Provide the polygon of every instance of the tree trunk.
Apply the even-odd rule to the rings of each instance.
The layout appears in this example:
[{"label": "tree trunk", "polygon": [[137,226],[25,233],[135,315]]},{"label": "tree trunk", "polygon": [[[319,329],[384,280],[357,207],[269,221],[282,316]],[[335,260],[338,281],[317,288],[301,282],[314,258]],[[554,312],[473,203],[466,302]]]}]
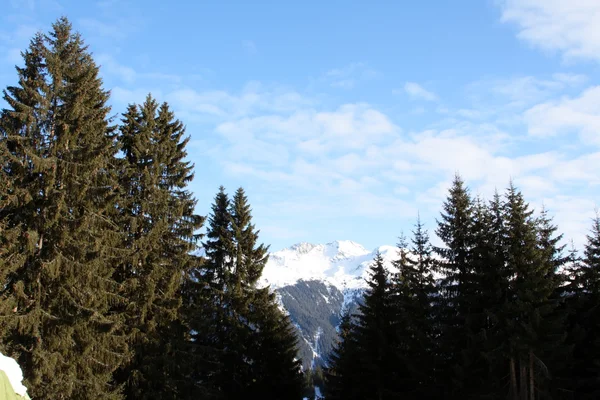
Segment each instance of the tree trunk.
[{"label": "tree trunk", "polygon": [[517,383],[516,370],[514,357],[511,356],[510,361],[510,398],[514,400],[516,400],[519,398],[518,394]]},{"label": "tree trunk", "polygon": [[534,359],[533,361],[534,356],[532,351],[530,349],[529,356],[529,384],[530,396],[530,400],[535,400],[534,379]]},{"label": "tree trunk", "polygon": [[528,377],[527,370],[527,364],[523,359],[521,355],[519,362],[520,372],[520,374],[519,381],[521,389],[520,391],[520,395],[522,400],[528,400],[528,382],[527,375]]}]

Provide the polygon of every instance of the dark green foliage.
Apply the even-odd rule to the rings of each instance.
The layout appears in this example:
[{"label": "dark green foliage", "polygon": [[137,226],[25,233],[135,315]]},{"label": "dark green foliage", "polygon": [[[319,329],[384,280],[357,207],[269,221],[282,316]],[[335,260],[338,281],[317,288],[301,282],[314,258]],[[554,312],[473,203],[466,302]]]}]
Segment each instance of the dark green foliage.
[{"label": "dark green foliage", "polygon": [[438,356],[439,367],[437,379],[439,384],[446,389],[443,396],[461,398],[465,395],[465,384],[469,378],[470,370],[470,361],[464,352],[470,345],[470,339],[467,332],[473,305],[469,300],[473,295],[474,287],[471,259],[471,250],[473,246],[473,202],[462,179],[456,174],[443,208],[436,233],[445,246],[434,248],[435,253],[440,256],[439,271],[443,274],[444,278],[441,283],[439,300],[436,309],[440,335],[439,341],[440,349]]},{"label": "dark green foliage", "polygon": [[560,354],[563,339],[557,330],[561,328],[556,314],[557,302],[552,297],[557,288],[556,268],[562,263],[560,254],[561,250],[553,236],[556,229],[551,226],[544,214],[537,220],[531,216],[534,212],[530,210],[521,193],[511,184],[507,192],[503,211],[505,222],[505,243],[507,267],[510,273],[509,296],[504,311],[506,315],[508,341],[506,345],[509,368],[509,395],[514,398],[543,398],[551,396],[549,380],[552,376],[551,366],[552,354]]},{"label": "dark green foliage", "polygon": [[253,360],[251,368],[252,383],[244,398],[295,399],[301,399],[304,391],[304,377],[300,371],[301,362],[297,357],[297,338],[293,327],[288,317],[279,310],[275,300],[275,295],[267,288],[258,290],[254,294],[249,319],[251,323],[252,330],[250,339],[249,358]]},{"label": "dark green foliage", "polygon": [[214,322],[214,328],[209,329],[209,335],[198,336],[199,342],[217,348],[219,353],[215,361],[218,368],[203,378],[223,397],[229,399],[239,399],[251,396],[276,399],[301,398],[304,388],[304,378],[300,371],[301,361],[297,360],[296,335],[288,318],[278,309],[274,295],[268,288],[258,289],[256,284],[267,261],[268,247],[258,243],[258,232],[252,223],[251,210],[243,189],[238,189],[231,203],[222,186],[213,203],[205,245],[206,261],[197,277],[207,290],[203,299],[210,304],[209,308],[214,311],[211,317]]},{"label": "dark green foliage", "polygon": [[470,346],[462,351],[462,358],[468,372],[465,397],[482,399],[487,398],[492,399],[504,396],[506,382],[502,377],[507,375],[505,359],[501,344],[506,340],[502,310],[507,300],[508,278],[503,247],[504,230],[500,196],[496,193],[488,206],[479,198],[475,200],[473,210],[473,245],[470,256],[473,288],[469,300],[471,304],[470,311],[465,324],[466,332]]},{"label": "dark green foliage", "polygon": [[392,398],[398,394],[397,384],[398,378],[396,367],[396,356],[393,345],[395,337],[394,322],[394,311],[392,289],[388,273],[384,267],[382,255],[377,251],[371,270],[371,276],[367,282],[369,287],[359,308],[360,313],[357,317],[357,339],[361,353],[362,381],[356,391],[360,391],[366,399],[385,399]]},{"label": "dark green foliage", "polygon": [[570,389],[577,395],[572,398],[583,399],[597,399],[600,395],[600,329],[600,217],[596,216],[593,221],[591,230],[587,237],[587,242],[584,248],[583,257],[579,258],[576,254],[572,254],[570,267],[571,281],[564,293],[567,298],[567,309],[570,313],[568,321],[568,343],[573,345],[573,350],[571,367],[567,374],[567,379],[571,385]]},{"label": "dark green foliage", "polygon": [[116,181],[112,172],[116,147],[113,129],[108,122],[108,92],[103,89],[96,66],[79,35],[72,32],[70,22],[61,17],[48,35],[36,34],[24,54],[25,67],[17,69],[19,84],[6,89],[3,94],[9,108],[2,110],[0,125],[1,139],[2,182],[11,181],[10,189],[2,194],[3,207],[0,211],[0,219],[5,229],[18,235],[12,235],[14,255],[3,259],[0,335],[4,348],[21,363],[25,372],[25,381],[33,398],[121,399],[120,388],[112,382],[112,373],[129,355],[123,327],[124,321],[122,314],[110,312],[113,307],[124,302],[120,284],[113,279],[113,266],[123,254],[120,248],[120,233],[109,217],[113,214]]},{"label": "dark green foliage", "polygon": [[354,321],[347,315],[343,317],[341,328],[341,340],[330,359],[330,367],[327,371],[326,384],[326,393],[327,399],[385,399],[394,398],[398,393],[398,367],[394,345],[395,336],[394,323],[394,308],[390,281],[387,270],[384,268],[382,255],[377,253],[370,269],[371,274],[368,283],[369,287],[359,308],[359,312]]},{"label": "dark green foliage", "polygon": [[397,370],[399,389],[404,397],[415,398],[431,397],[437,395],[435,377],[436,373],[435,362],[438,351],[436,340],[438,329],[434,323],[434,312],[433,305],[436,300],[435,295],[436,290],[433,275],[434,261],[431,256],[432,251],[427,232],[419,218],[413,232],[412,245],[409,253],[409,248],[405,238],[401,236],[398,244],[399,258],[392,263],[399,270],[393,280],[393,290],[394,320],[396,335],[393,342],[393,349],[397,352],[398,362]]},{"label": "dark green foliage", "polygon": [[357,400],[362,399],[362,391],[355,389],[361,385],[362,364],[357,342],[356,326],[350,314],[344,314],[341,319],[339,341],[330,355],[328,362],[329,366],[325,371],[325,388],[324,392],[327,400]]},{"label": "dark green foliage", "polygon": [[121,195],[118,202],[119,222],[127,251],[115,272],[115,277],[122,285],[128,298],[127,325],[134,357],[118,371],[117,380],[125,384],[125,392],[128,398],[178,398],[181,385],[190,379],[180,373],[180,359],[190,358],[184,351],[186,334],[180,325],[181,302],[180,293],[183,281],[194,262],[190,252],[196,248],[195,241],[199,238],[195,233],[202,225],[204,219],[194,214],[195,201],[185,187],[193,179],[192,165],[184,159],[186,155],[185,147],[189,139],[183,137],[185,131],[181,122],[175,119],[167,104],[159,105],[149,95],[143,105],[128,107],[119,130],[119,139],[124,156],[119,181]]},{"label": "dark green foliage", "polygon": [[[499,399],[593,398],[597,394],[599,378],[596,352],[597,340],[597,295],[592,301],[590,293],[598,293],[597,272],[584,266],[597,264],[600,245],[600,223],[596,222],[586,253],[586,261],[580,262],[573,256],[564,258],[561,237],[544,209],[536,217],[516,188],[511,185],[503,200],[497,193],[488,205],[480,199],[471,200],[462,181],[457,176],[450,191],[437,232],[446,247],[434,249],[442,260],[434,262],[426,234],[420,222],[416,226],[410,252],[404,238],[399,243],[399,259],[393,262],[399,273],[392,279],[391,315],[374,298],[383,299],[385,270],[375,274],[357,322],[343,321],[344,340],[337,347],[327,373],[327,398],[395,398],[416,398]],[[387,368],[378,368],[373,355],[381,354],[380,348],[396,349],[394,362]],[[393,375],[396,387],[384,393],[379,385]],[[571,280],[566,287],[564,275],[559,272],[570,261]],[[431,273],[436,266],[445,277],[436,286]],[[373,316],[373,309],[392,326],[392,340],[385,334],[388,324]],[[568,344],[566,340],[566,313],[570,311]],[[369,387],[362,393],[355,382],[360,380],[360,386]],[[574,345],[574,357],[569,356]]]}]

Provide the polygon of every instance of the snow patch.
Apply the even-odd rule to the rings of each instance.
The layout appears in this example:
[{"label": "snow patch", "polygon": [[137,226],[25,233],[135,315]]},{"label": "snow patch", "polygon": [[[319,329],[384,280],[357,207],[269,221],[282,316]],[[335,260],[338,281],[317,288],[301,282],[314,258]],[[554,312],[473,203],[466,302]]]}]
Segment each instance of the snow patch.
[{"label": "snow patch", "polygon": [[315,361],[317,358],[321,358],[319,347],[319,341],[321,334],[322,336],[323,331],[321,327],[318,327],[316,332],[314,336],[314,342],[312,345],[311,343],[307,341],[308,342],[313,354],[313,357],[311,363],[311,369],[315,369]]},{"label": "snow patch", "polygon": [[4,371],[14,391],[19,395],[25,397],[27,389],[22,383],[23,378],[23,374],[21,369],[18,363],[12,358],[5,356],[0,353],[0,370]]}]

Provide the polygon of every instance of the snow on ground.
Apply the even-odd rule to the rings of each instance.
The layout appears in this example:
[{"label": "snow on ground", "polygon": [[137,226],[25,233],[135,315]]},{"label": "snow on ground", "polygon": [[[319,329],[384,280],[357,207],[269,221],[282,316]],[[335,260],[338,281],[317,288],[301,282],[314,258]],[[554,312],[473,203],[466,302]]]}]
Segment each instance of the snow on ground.
[{"label": "snow on ground", "polygon": [[4,371],[15,392],[21,396],[25,397],[27,389],[22,383],[23,377],[22,371],[19,365],[15,360],[0,353],[0,370]]}]

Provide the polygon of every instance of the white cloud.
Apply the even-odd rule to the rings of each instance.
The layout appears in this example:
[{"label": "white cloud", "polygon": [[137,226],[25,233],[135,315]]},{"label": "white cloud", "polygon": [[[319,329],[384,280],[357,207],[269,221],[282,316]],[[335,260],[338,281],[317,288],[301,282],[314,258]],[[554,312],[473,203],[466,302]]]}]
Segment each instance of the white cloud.
[{"label": "white cloud", "polygon": [[587,184],[588,187],[600,185],[600,168],[596,167],[600,164],[600,152],[596,152],[583,155],[574,159],[567,160],[563,160],[551,166],[551,176],[557,181],[564,184],[583,183]]},{"label": "white cloud", "polygon": [[[202,137],[205,156],[211,157],[222,166],[227,179],[239,180],[260,193],[269,192],[269,203],[260,207],[278,210],[284,218],[298,218],[304,221],[316,218],[363,218],[414,219],[418,208],[424,219],[430,220],[438,212],[454,173],[459,172],[474,192],[489,198],[497,188],[502,193],[511,178],[535,204],[554,199],[567,187],[582,206],[591,192],[587,188],[600,183],[600,174],[590,167],[600,162],[600,156],[591,154],[572,155],[559,148],[548,153],[522,146],[512,129],[505,130],[493,117],[498,116],[485,108],[448,110],[444,118],[423,131],[405,132],[393,122],[392,116],[371,104],[353,103],[332,107],[287,87],[250,82],[237,92],[220,90],[200,91],[185,87],[166,93],[165,97],[175,108],[178,118],[193,124],[201,120],[210,131]],[[557,98],[557,93],[584,83],[585,77],[568,74],[556,74],[546,79],[528,77],[491,81],[481,87],[496,96],[498,107],[505,114],[535,129],[545,117],[531,119],[539,109],[558,114],[551,107],[574,109],[593,116],[596,111],[594,104],[599,104],[591,88],[578,97]],[[143,100],[147,91],[129,91],[117,88],[113,96]],[[561,221],[568,221],[573,210],[564,205],[557,206]],[[581,119],[576,122],[553,124],[558,133],[574,125],[581,130]],[[514,106],[521,95],[526,96],[530,90],[537,91],[521,103],[528,106]],[[575,234],[576,224],[570,223],[564,230],[570,238]],[[198,130],[188,129],[193,136]],[[511,83],[502,88],[500,82]]]},{"label": "white cloud", "polygon": [[508,78],[493,78],[483,79],[472,83],[467,86],[467,95],[481,116],[488,117],[492,114],[507,110],[511,112],[533,105],[553,97],[567,89],[578,87],[588,79],[585,75],[568,73],[556,73],[546,77],[526,76],[516,76]]},{"label": "white cloud", "polygon": [[567,60],[580,59],[586,59],[600,61],[600,12],[600,1],[594,0],[501,0],[502,21],[516,24],[519,30],[518,37],[537,47],[545,50],[561,52]]},{"label": "white cloud", "polygon": [[96,62],[100,67],[103,73],[104,73],[116,76],[121,80],[129,84],[134,82],[136,77],[136,71],[132,68],[121,64],[117,62],[113,56],[106,54],[100,54],[95,57]]},{"label": "white cloud", "polygon": [[248,116],[266,115],[270,117],[278,113],[289,112],[312,105],[314,100],[301,95],[294,91],[282,86],[266,86],[257,82],[250,82],[244,86],[239,93],[233,93],[221,90],[198,91],[188,87],[184,87],[170,92],[167,99],[177,110],[190,117],[202,117],[208,114],[217,117],[232,120]]},{"label": "white cloud", "polygon": [[420,85],[414,82],[406,82],[404,86],[404,90],[410,97],[415,98],[422,99],[428,101],[436,101],[439,97],[434,93],[427,90]]},{"label": "white cloud", "polygon": [[595,86],[587,89],[578,97],[573,98],[569,97],[564,97],[560,99],[536,105],[525,112],[524,119],[528,126],[528,130],[531,135],[538,137],[551,137],[560,134],[578,133],[585,144],[600,145],[600,86]]}]

